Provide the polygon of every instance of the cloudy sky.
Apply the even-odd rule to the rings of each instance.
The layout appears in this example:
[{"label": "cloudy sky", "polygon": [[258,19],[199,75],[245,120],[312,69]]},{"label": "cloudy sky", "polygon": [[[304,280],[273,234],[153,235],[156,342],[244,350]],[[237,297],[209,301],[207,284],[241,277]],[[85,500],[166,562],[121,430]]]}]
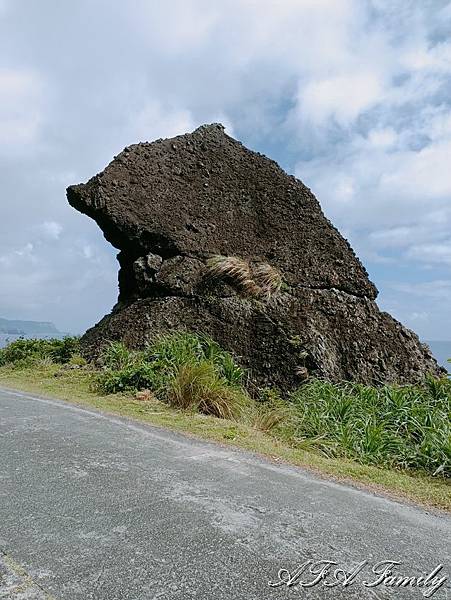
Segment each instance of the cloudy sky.
[{"label": "cloudy sky", "polygon": [[380,291],[379,305],[417,331],[424,339],[451,339],[451,1],[445,0],[168,0],[38,0],[0,0],[0,317],[51,320],[63,331],[81,332],[110,310],[116,299],[117,266],[114,252],[95,224],[66,205],[65,188],[98,172],[127,144],[188,132],[204,122],[220,121],[243,143],[276,159],[288,172],[295,174],[316,192],[326,214],[352,243]]}]

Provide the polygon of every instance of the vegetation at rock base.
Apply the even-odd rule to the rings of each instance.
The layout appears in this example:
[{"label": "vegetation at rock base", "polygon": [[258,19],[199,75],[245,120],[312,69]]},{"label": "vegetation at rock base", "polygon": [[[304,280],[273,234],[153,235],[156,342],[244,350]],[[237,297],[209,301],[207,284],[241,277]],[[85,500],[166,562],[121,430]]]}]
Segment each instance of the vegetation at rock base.
[{"label": "vegetation at rock base", "polygon": [[45,360],[61,364],[65,364],[71,361],[77,361],[77,357],[79,350],[79,338],[68,336],[61,339],[54,338],[48,339],[28,339],[20,338],[9,344],[4,348],[0,349],[0,366],[7,365],[12,365],[18,368],[32,365]]},{"label": "vegetation at rock base", "polygon": [[132,399],[139,390],[150,391],[136,398],[147,398],[192,415],[201,414],[221,418],[262,433],[291,448],[314,451],[330,460],[341,459],[412,473],[422,472],[440,479],[451,477],[451,380],[447,378],[438,379],[431,377],[416,385],[371,387],[353,383],[334,384],[318,380],[309,380],[294,392],[283,397],[276,389],[261,389],[252,398],[246,389],[246,374],[229,354],[210,338],[187,333],[176,333],[158,337],[144,351],[132,351],[119,342],[111,342],[103,351],[100,367],[87,366],[78,354],[78,339],[50,340],[17,340],[0,351],[0,363],[3,373],[28,369],[38,370],[54,363],[61,365],[54,375],[61,375],[61,370],[78,369],[89,381],[91,393],[104,395],[122,393]]},{"label": "vegetation at rock base", "polygon": [[157,337],[144,351],[132,351],[127,349],[122,342],[112,342],[106,346],[101,359],[103,368],[96,378],[95,385],[98,389],[107,393],[113,393],[126,390],[137,390],[147,388],[154,390],[161,396],[168,397],[169,392],[182,370],[189,366],[193,367],[206,364],[211,366],[215,379],[226,387],[239,389],[243,382],[244,372],[235,362],[231,355],[220,348],[218,344],[206,336],[199,336],[188,333],[176,333],[169,335]]}]

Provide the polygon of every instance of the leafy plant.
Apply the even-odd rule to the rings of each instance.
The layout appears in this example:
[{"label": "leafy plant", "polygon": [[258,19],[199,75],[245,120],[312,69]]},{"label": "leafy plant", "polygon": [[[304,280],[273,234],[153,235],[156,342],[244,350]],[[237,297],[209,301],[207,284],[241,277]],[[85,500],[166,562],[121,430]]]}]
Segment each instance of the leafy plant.
[{"label": "leafy plant", "polygon": [[181,365],[205,361],[212,363],[220,375],[232,386],[241,386],[244,376],[244,372],[235,361],[231,354],[223,350],[218,343],[207,336],[184,332],[176,332],[169,334],[158,336],[148,347],[144,353],[145,358],[153,364],[155,370],[167,376],[173,374]]},{"label": "leafy plant", "polygon": [[49,340],[50,346],[50,356],[54,362],[64,364],[68,363],[74,355],[78,354],[80,349],[79,346],[79,337],[66,336],[62,339],[55,339]]},{"label": "leafy plant", "polygon": [[114,341],[116,342],[109,342],[102,351],[101,360],[102,364],[107,368],[112,370],[121,371],[134,364],[136,359],[136,354],[128,349],[123,342]]},{"label": "leafy plant", "polygon": [[451,383],[447,378],[439,379],[428,377],[422,384],[406,386],[384,386],[379,388],[349,383],[339,385],[317,380],[304,385],[291,396],[291,401],[298,418],[294,437],[301,439],[318,439],[317,446],[331,456],[344,456],[368,464],[422,470],[447,476],[451,476]]},{"label": "leafy plant", "polygon": [[136,360],[136,362],[129,364],[118,370],[107,368],[97,375],[95,382],[95,386],[98,390],[107,394],[130,390],[153,389],[156,381],[156,376],[152,366],[144,361]]},{"label": "leafy plant", "polygon": [[51,359],[53,362],[63,364],[68,363],[73,355],[78,353],[79,349],[79,338],[68,336],[62,339],[28,339],[20,338],[9,344],[4,348],[0,350],[0,365],[12,364],[23,365],[27,363],[31,365],[37,361],[47,359]]}]

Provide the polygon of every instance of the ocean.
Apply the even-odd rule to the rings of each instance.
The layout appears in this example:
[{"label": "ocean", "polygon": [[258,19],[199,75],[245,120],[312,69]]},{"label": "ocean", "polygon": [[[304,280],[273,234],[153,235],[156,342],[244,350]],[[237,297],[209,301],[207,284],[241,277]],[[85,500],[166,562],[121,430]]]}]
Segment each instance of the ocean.
[{"label": "ocean", "polygon": [[60,339],[64,338],[67,334],[58,332],[50,335],[22,335],[6,334],[0,333],[0,348],[4,347],[11,342],[17,339],[21,338],[25,338],[29,339],[36,338],[46,339],[55,338]]},{"label": "ocean", "polygon": [[429,346],[433,354],[437,360],[439,364],[447,369],[451,375],[451,363],[447,363],[447,359],[451,358],[451,341],[428,341],[426,342]]}]

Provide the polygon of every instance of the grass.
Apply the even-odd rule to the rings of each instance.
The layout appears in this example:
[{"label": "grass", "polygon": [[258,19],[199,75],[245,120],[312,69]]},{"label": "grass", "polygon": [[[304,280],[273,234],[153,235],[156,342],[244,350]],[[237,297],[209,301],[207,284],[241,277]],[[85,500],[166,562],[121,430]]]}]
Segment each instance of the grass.
[{"label": "grass", "polygon": [[214,364],[208,361],[203,361],[196,364],[187,363],[179,366],[171,379],[165,394],[165,398],[170,406],[193,411],[223,419],[233,419],[239,416],[247,402],[247,397],[243,391],[227,384],[227,382],[218,376]]},{"label": "grass", "polygon": [[300,417],[291,436],[318,439],[317,446],[327,455],[351,458],[367,464],[403,469],[422,470],[430,474],[451,477],[451,381],[429,377],[422,384],[407,386],[391,386],[373,387],[348,383],[337,385],[322,381],[314,381],[300,387],[291,399],[295,411]]},{"label": "grass", "polygon": [[262,295],[269,299],[274,295],[280,292],[283,282],[282,277],[278,270],[266,263],[261,263],[256,266],[253,271],[254,279],[258,286],[260,287]]},{"label": "grass", "polygon": [[144,352],[129,351],[122,343],[112,343],[104,350],[102,370],[94,370],[75,354],[53,352],[51,344],[46,346],[17,343],[0,352],[0,385],[59,398],[201,437],[229,444],[311,469],[328,476],[349,481],[429,506],[451,510],[450,461],[450,413],[451,381],[428,379],[422,385],[374,388],[350,383],[337,385],[321,381],[309,381],[287,399],[273,389],[260,390],[257,398],[250,397],[245,388],[246,375],[230,355],[209,338],[185,332],[157,338]]},{"label": "grass", "polygon": [[174,389],[176,377],[181,382],[182,375],[181,371],[182,367],[196,367],[203,364],[209,364],[212,370],[210,381],[212,385],[222,384],[222,387],[240,388],[244,377],[244,372],[235,362],[230,354],[222,350],[218,344],[206,336],[201,336],[183,332],[163,336],[158,336],[144,352],[129,351],[121,342],[114,342],[109,344],[103,354],[103,369],[96,378],[96,386],[99,390],[109,393],[147,388],[152,389],[165,398],[169,398],[169,388]]}]

